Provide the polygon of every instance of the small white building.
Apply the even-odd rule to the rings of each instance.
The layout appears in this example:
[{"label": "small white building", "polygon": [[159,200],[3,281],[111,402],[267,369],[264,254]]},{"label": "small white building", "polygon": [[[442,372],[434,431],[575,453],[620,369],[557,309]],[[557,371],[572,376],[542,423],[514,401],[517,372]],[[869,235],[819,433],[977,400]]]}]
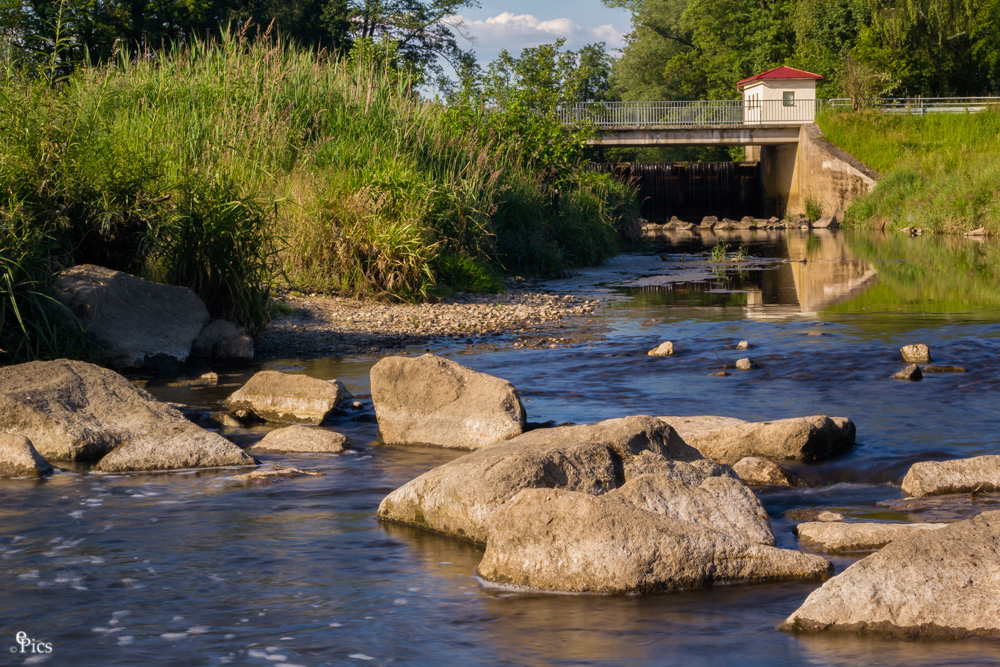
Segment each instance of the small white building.
[{"label": "small white building", "polygon": [[824,78],[821,75],[785,66],[781,66],[743,80],[737,83],[737,89],[742,92],[744,104],[744,124],[805,124],[814,122],[816,113],[816,82]]}]

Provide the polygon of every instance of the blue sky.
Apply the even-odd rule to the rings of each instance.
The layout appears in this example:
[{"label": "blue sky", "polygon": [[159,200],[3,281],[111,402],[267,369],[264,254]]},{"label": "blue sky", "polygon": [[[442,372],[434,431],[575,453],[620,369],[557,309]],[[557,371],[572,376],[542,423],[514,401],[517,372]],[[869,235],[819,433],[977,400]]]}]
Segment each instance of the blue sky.
[{"label": "blue sky", "polygon": [[630,13],[622,9],[610,9],[599,0],[515,0],[499,1],[481,0],[481,8],[466,8],[462,13],[467,32],[477,39],[472,46],[481,64],[489,63],[504,48],[516,56],[524,47],[553,42],[561,36],[567,39],[567,48],[576,49],[585,44],[602,41],[612,50],[622,45],[622,36],[630,30]]}]

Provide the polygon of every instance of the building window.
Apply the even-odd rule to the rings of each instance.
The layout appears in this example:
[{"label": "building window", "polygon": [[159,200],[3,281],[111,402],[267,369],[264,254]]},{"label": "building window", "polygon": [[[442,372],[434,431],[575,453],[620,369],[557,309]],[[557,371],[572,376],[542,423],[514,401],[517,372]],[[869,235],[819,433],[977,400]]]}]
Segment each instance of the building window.
[{"label": "building window", "polygon": [[791,107],[795,106],[795,96],[794,91],[783,91],[783,106],[787,107]]}]

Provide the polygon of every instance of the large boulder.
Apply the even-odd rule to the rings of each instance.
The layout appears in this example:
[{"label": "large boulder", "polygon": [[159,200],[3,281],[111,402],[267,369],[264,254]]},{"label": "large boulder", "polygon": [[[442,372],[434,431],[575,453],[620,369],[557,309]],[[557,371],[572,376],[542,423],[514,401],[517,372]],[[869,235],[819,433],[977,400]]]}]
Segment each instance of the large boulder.
[{"label": "large boulder", "polygon": [[378,518],[407,524],[485,544],[495,512],[522,490],[534,488],[556,488],[598,496],[625,487],[618,497],[636,506],[684,520],[702,520],[720,529],[746,533],[762,543],[774,544],[767,515],[759,501],[727,468],[704,459],[697,451],[685,444],[667,424],[653,417],[628,417],[587,425],[534,430],[511,440],[491,445],[427,472],[387,496],[379,506]]},{"label": "large boulder", "polygon": [[685,520],[646,510],[615,497],[616,491],[600,497],[581,492],[551,489],[524,489],[498,511],[478,574],[487,581],[503,585],[555,591],[611,594],[642,593],[699,588],[715,583],[758,582],[825,578],[830,570],[830,563],[821,557],[759,544],[731,533],[719,531],[709,523]]},{"label": "large boulder", "polygon": [[799,609],[781,624],[782,629],[804,631],[836,630],[918,637],[937,636],[950,638],[972,636],[1000,639],[1000,514],[994,511],[935,530],[901,538],[851,566],[810,595]]},{"label": "large boulder", "polygon": [[[660,417],[672,425],[683,420],[687,425],[678,426],[686,442],[700,451],[705,457],[723,462],[731,465],[746,457],[761,457],[771,459],[789,459],[813,461],[831,456],[852,446],[855,441],[855,425],[849,419],[838,417],[814,416],[763,422],[743,422],[716,428],[716,424],[725,424],[725,418],[713,417],[669,417]],[[698,420],[704,420],[707,426],[699,429]]]},{"label": "large boulder", "polygon": [[223,437],[205,430],[188,421],[179,411],[157,400],[113,371],[80,361],[59,360],[48,362],[33,362],[0,369],[0,429],[28,437],[41,456],[49,460],[100,460],[96,469],[105,471],[160,470],[200,467],[255,465],[254,459]]},{"label": "large boulder", "polygon": [[327,381],[298,374],[283,373],[278,371],[262,371],[257,373],[241,388],[225,399],[224,404],[233,412],[248,412],[267,422],[286,423],[301,423],[319,425],[343,403],[353,398],[344,385],[336,380]]},{"label": "large boulder", "polygon": [[452,361],[433,355],[427,354],[415,358],[395,356],[382,359],[371,370],[371,391],[381,439],[385,444],[421,444],[472,450],[523,434],[525,427],[525,411],[516,389],[508,381],[475,371]]},{"label": "large boulder", "polygon": [[93,265],[81,265],[62,271],[54,282],[55,294],[77,317],[83,325],[86,337],[105,354],[110,366],[128,369],[145,367],[164,374],[173,374],[188,357],[193,344],[210,319],[208,311],[199,297],[189,288],[158,284],[120,272]]},{"label": "large boulder", "polygon": [[919,462],[911,466],[902,482],[902,491],[910,496],[917,497],[958,493],[987,492],[1000,491],[1000,455],[986,455],[976,457],[938,462],[934,461]]},{"label": "large boulder", "polygon": [[248,362],[254,360],[254,340],[242,332],[234,323],[221,319],[215,319],[205,326],[192,346],[191,355],[195,357],[215,360],[221,362]]},{"label": "large boulder", "polygon": [[341,452],[349,448],[349,440],[345,435],[322,428],[299,425],[294,425],[271,431],[260,441],[248,449],[253,452],[294,453],[336,453]]},{"label": "large boulder", "polygon": [[918,533],[940,529],[949,524],[941,523],[904,523],[862,522],[856,523],[815,521],[799,524],[796,529],[801,544],[808,548],[829,553],[841,553],[860,552],[877,550],[898,539]]},{"label": "large boulder", "polygon": [[755,486],[768,486],[801,487],[806,486],[805,482],[772,461],[761,457],[745,457],[733,465],[733,470],[744,483]]},{"label": "large boulder", "polygon": [[10,433],[0,432],[0,478],[9,477],[29,477],[36,478],[53,473],[53,467],[41,457],[35,449],[30,441],[22,435]]}]

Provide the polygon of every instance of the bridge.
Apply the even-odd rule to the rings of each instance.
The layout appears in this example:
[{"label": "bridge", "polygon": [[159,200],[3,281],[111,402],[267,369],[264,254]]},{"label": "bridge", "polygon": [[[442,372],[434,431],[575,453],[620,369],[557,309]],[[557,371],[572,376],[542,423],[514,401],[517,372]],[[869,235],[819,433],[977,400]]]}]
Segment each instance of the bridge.
[{"label": "bridge", "polygon": [[[775,146],[798,143],[801,125],[812,124],[823,110],[849,110],[855,106],[851,99],[794,99],[628,102],[601,102],[570,104],[559,108],[560,118],[564,124],[590,123],[598,128],[599,134],[588,142],[592,145],[611,147],[739,145],[746,146]],[[973,98],[896,98],[865,101],[862,106],[893,114],[973,113],[992,106],[1000,108],[1000,98],[992,97]]]}]

